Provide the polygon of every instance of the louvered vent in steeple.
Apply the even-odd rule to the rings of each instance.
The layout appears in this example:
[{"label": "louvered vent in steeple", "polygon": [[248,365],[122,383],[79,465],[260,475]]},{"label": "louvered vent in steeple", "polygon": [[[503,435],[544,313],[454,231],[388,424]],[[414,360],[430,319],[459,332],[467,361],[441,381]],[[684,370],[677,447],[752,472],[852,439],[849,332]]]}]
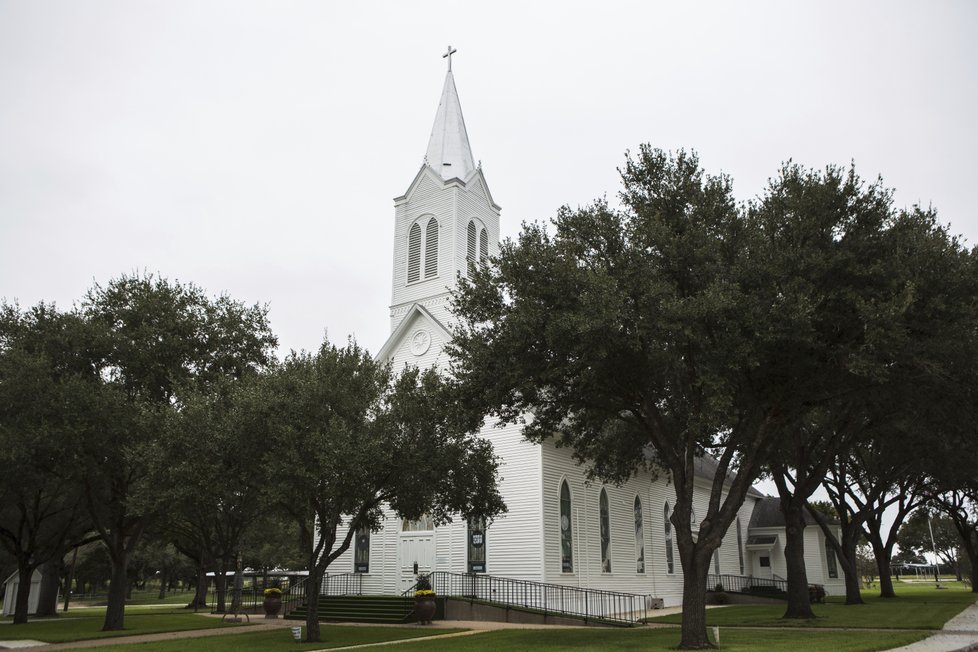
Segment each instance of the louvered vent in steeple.
[{"label": "louvered vent in steeple", "polygon": [[408,241],[407,282],[411,283],[420,280],[421,250],[421,228],[419,224],[415,222],[410,229]]},{"label": "louvered vent in steeple", "polygon": [[430,278],[436,276],[438,272],[438,223],[435,218],[431,218],[427,224],[425,236],[425,278]]}]

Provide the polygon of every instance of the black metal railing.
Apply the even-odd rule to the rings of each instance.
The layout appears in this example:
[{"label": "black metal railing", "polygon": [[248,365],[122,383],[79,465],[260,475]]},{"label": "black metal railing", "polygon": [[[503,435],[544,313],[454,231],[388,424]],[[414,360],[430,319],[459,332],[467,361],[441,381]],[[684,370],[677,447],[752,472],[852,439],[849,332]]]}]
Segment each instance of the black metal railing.
[{"label": "black metal railing", "polygon": [[707,580],[707,589],[713,591],[717,585],[721,585],[725,591],[743,593],[748,593],[760,591],[770,591],[787,592],[787,581],[780,579],[762,578],[738,575],[722,575],[709,574]]},{"label": "black metal railing", "polygon": [[344,573],[332,575],[327,574],[323,576],[320,587],[320,595],[328,596],[349,595],[362,595],[362,574],[356,573]]},{"label": "black metal railing", "polygon": [[[482,574],[466,574],[436,571],[427,576],[437,596],[477,600],[533,610],[549,615],[559,615],[629,624],[637,622],[648,615],[649,596],[507,578]],[[404,591],[404,595],[409,595],[415,591],[416,586]]]},{"label": "black metal railing", "polygon": [[307,577],[295,582],[282,594],[282,601],[283,605],[282,610],[283,615],[287,615],[304,605],[306,600],[306,587],[309,582],[309,578]]}]

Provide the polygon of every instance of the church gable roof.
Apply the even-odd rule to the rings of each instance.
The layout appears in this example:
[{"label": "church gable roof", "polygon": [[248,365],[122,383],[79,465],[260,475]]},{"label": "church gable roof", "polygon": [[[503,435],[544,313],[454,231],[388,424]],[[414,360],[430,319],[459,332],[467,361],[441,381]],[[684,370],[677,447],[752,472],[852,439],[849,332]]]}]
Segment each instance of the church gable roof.
[{"label": "church gable roof", "polygon": [[[751,517],[748,528],[783,528],[787,525],[780,504],[780,499],[776,497],[766,496],[764,498],[756,502]],[[818,527],[818,523],[806,508],[803,513],[806,526]],[[837,519],[826,519],[831,523],[838,523]]]},{"label": "church gable roof", "polygon": [[393,358],[398,350],[415,326],[419,317],[428,323],[435,331],[434,336],[442,342],[446,342],[452,337],[446,327],[424,307],[416,303],[411,306],[375,357],[377,361],[385,362]]}]

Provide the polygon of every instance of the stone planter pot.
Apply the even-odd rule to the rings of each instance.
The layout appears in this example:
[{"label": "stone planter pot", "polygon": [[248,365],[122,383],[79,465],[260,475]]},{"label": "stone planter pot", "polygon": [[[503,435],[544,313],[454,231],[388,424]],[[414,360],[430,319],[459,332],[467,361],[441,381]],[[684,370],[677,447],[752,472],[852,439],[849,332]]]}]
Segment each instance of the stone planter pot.
[{"label": "stone planter pot", "polygon": [[415,613],[420,624],[431,624],[436,611],[436,604],[434,596],[425,596],[416,598],[415,605]]},{"label": "stone planter pot", "polygon": [[262,604],[266,619],[276,619],[282,607],[282,601],[280,596],[266,596]]}]

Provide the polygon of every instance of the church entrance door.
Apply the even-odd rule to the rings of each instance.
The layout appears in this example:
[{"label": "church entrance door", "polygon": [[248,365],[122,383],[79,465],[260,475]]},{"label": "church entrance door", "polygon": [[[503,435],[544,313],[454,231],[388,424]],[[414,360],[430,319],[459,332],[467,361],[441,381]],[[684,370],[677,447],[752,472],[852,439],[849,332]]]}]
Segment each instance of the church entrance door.
[{"label": "church entrance door", "polygon": [[398,547],[399,589],[402,592],[411,588],[416,583],[418,574],[428,574],[434,570],[435,548],[435,531],[430,517],[425,516],[415,521],[403,521]]}]

